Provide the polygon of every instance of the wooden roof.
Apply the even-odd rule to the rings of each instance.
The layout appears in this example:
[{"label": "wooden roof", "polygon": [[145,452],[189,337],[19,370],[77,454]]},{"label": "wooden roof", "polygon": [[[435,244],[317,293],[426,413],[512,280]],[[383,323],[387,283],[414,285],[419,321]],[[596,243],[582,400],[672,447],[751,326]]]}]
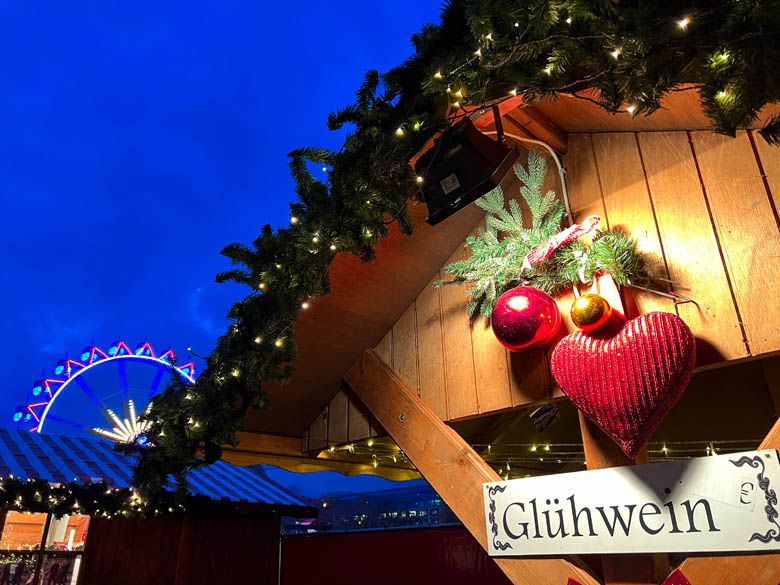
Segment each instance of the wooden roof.
[{"label": "wooden roof", "polygon": [[244,422],[246,429],[295,436],[299,436],[339,389],[343,375],[357,360],[366,348],[375,346],[397,319],[484,214],[473,204],[434,227],[425,224],[426,206],[410,204],[410,213],[416,229],[411,237],[402,234],[397,225],[391,226],[389,237],[377,244],[377,260],[369,264],[363,263],[355,256],[343,253],[335,258],[330,270],[332,293],[317,300],[300,317],[294,328],[300,348],[300,356],[292,380],[286,386],[266,385],[271,407],[250,412]]},{"label": "wooden roof", "polygon": [[[339,389],[343,376],[365,350],[376,345],[482,217],[483,213],[473,204],[434,227],[425,224],[427,209],[422,204],[409,206],[416,232],[411,236],[402,235],[396,225],[391,226],[390,236],[378,244],[376,261],[367,265],[347,253],[337,256],[330,269],[332,293],[314,302],[294,326],[301,352],[295,373],[288,386],[265,385],[270,401],[269,409],[250,411],[244,422],[246,429],[299,437]],[[650,116],[609,113],[590,101],[569,95],[523,107],[521,98],[511,102],[514,109],[504,112],[504,129],[510,134],[543,140],[560,152],[565,152],[568,133],[623,132],[706,129],[711,127],[695,91],[671,92],[662,102],[663,108]],[[774,115],[780,114],[780,107],[774,106],[763,111],[757,128]],[[489,133],[493,124],[482,120],[478,125]]]}]

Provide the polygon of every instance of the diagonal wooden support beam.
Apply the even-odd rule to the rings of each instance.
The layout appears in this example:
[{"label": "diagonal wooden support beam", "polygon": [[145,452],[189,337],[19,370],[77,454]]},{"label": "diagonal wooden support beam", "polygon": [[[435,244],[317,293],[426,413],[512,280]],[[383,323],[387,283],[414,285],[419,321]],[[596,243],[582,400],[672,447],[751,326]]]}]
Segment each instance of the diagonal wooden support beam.
[{"label": "diagonal wooden support beam", "polygon": [[[483,483],[502,480],[496,472],[452,429],[448,426],[380,360],[374,351],[368,350],[346,375],[345,380],[470,532],[483,548],[487,549],[487,533],[483,500]],[[566,585],[569,579],[582,585],[597,585],[598,581],[585,571],[560,558],[495,558],[495,562],[515,585]]]},{"label": "diagonal wooden support beam", "polygon": [[[688,583],[695,585],[765,585],[780,583],[780,554],[770,554],[748,555],[744,554],[718,557],[691,557],[685,560],[671,576],[665,581],[663,585],[678,585]],[[780,421],[779,419],[761,444],[759,449],[771,449],[780,450]],[[687,581],[681,581],[676,574],[683,575]]]}]

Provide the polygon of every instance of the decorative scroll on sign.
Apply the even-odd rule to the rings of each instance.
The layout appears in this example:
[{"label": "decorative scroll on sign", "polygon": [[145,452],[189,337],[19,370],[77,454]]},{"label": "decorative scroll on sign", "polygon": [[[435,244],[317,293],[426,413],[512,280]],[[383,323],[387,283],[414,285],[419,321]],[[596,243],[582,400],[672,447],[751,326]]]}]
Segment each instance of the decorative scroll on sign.
[{"label": "decorative scroll on sign", "polygon": [[780,464],[775,450],[765,450],[636,466],[604,469],[483,484],[490,556],[554,555],[588,553],[714,552],[780,550],[777,489],[780,484]]}]

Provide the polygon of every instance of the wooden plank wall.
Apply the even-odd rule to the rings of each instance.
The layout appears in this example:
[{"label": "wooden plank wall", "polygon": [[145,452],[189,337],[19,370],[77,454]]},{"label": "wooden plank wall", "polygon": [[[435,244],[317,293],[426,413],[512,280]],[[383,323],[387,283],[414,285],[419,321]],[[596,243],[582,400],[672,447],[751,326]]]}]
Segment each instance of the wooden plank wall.
[{"label": "wooden plank wall", "polygon": [[[697,339],[698,365],[703,366],[780,351],[780,304],[776,300],[780,284],[780,148],[769,147],[755,132],[741,132],[733,139],[704,130],[634,133],[570,134],[564,162],[570,202],[575,222],[597,213],[611,229],[621,227],[632,233],[654,276],[673,281],[672,288],[696,301],[680,305],[660,296],[631,289],[624,292],[629,317],[651,311],[675,312],[689,324]],[[549,352],[510,353],[498,344],[483,319],[471,325],[465,311],[465,292],[459,287],[431,288],[434,281],[446,275],[438,272],[376,348],[377,354],[444,420],[455,420],[525,405],[556,394],[548,370]],[[344,422],[335,422],[333,401],[328,425],[316,420],[310,431],[310,443],[335,444],[349,428],[349,441],[368,436],[373,431],[365,413],[349,408]],[[564,335],[573,329],[567,315],[573,297],[570,292],[557,298],[564,320]],[[548,187],[561,192],[553,161],[548,160]],[[468,254],[459,241],[445,265]],[[516,194],[517,186],[505,188],[509,194]],[[338,413],[344,410],[336,398]]]}]

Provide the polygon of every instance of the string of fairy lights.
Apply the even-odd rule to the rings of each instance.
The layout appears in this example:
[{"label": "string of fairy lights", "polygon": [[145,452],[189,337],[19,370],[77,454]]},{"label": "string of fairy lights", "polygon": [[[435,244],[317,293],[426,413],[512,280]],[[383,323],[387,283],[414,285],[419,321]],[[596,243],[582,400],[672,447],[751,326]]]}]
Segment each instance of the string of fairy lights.
[{"label": "string of fairy lights", "polygon": [[[490,56],[497,43],[496,32],[490,31],[482,35],[482,44],[460,65],[447,72],[438,67],[431,75],[428,84],[449,97],[449,108],[445,118],[449,124],[459,116],[468,115],[474,112],[458,113],[469,102],[467,84],[459,79],[458,73],[468,66],[479,64]],[[572,84],[568,81],[559,88],[554,82],[562,82],[566,68],[550,56],[545,66],[541,68],[538,83],[541,88],[556,91]],[[719,47],[712,52],[709,58],[710,67],[714,70],[724,70],[730,65],[734,55],[725,47]],[[613,113],[624,113],[633,116],[648,108],[643,97],[629,96],[624,107],[613,110]],[[623,43],[607,47],[606,52],[616,63],[625,58],[635,43],[630,39],[625,39]],[[403,138],[409,130],[419,131],[423,123],[418,119],[413,119],[398,127],[395,132],[396,138]],[[688,13],[672,20],[682,34],[687,33],[693,22],[693,16]],[[721,107],[726,108],[734,97],[732,89],[726,84],[716,95]],[[526,92],[515,86],[508,90],[504,99],[512,98]],[[568,26],[575,25],[575,19],[570,16],[563,20]],[[416,176],[417,184],[423,184],[424,176]],[[515,21],[514,26],[516,30],[520,28],[520,23]],[[523,31],[517,31],[517,39],[521,38]],[[507,47],[512,47],[511,40]],[[496,104],[504,100],[498,99]],[[608,107],[601,102],[602,107]]]},{"label": "string of fairy lights", "polygon": [[[426,172],[410,173],[409,162],[436,132],[495,103],[523,95],[525,106],[540,97],[566,94],[593,102],[609,111],[633,116],[658,110],[661,98],[684,80],[699,91],[705,111],[717,131],[731,133],[756,121],[756,111],[774,99],[776,91],[763,73],[773,53],[760,47],[774,38],[776,22],[760,27],[745,12],[754,3],[717,0],[688,14],[668,3],[648,3],[638,10],[631,4],[602,10],[580,2],[501,3],[476,1],[446,4],[440,23],[415,34],[416,52],[412,59],[383,75],[367,76],[354,102],[332,116],[333,126],[354,125],[348,144],[338,152],[313,148],[293,150],[291,166],[299,197],[291,206],[289,225],[281,229],[265,228],[252,246],[231,245],[221,252],[244,269],[218,274],[218,281],[232,280],[250,285],[252,292],[230,310],[235,323],[218,341],[188,401],[183,392],[156,400],[149,418],[155,421],[149,435],[157,447],[140,452],[136,475],[151,489],[201,463],[201,445],[216,453],[220,445],[232,441],[248,408],[268,403],[261,383],[288,380],[298,355],[293,326],[302,311],[310,310],[328,290],[327,268],[336,254],[347,251],[365,260],[373,259],[377,242],[387,235],[389,220],[397,220],[405,231],[412,231],[406,207],[425,182]],[[765,138],[780,140],[780,122],[761,129]],[[316,180],[308,169],[314,163],[328,176],[325,181]],[[579,91],[600,88],[598,93]],[[700,42],[705,34],[712,42]]]},{"label": "string of fairy lights", "polygon": [[[562,466],[569,466],[569,471],[576,471],[578,467],[587,468],[582,443],[541,443],[472,443],[471,447],[505,479],[512,479],[550,473],[560,472]],[[761,439],[727,439],[723,440],[659,441],[647,443],[648,461],[655,462],[683,460],[703,456],[713,456],[754,450],[758,448]],[[414,464],[393,441],[368,439],[363,441],[332,445],[322,451],[327,453],[329,458],[355,463],[367,463],[375,467],[394,467],[413,468]]]}]

